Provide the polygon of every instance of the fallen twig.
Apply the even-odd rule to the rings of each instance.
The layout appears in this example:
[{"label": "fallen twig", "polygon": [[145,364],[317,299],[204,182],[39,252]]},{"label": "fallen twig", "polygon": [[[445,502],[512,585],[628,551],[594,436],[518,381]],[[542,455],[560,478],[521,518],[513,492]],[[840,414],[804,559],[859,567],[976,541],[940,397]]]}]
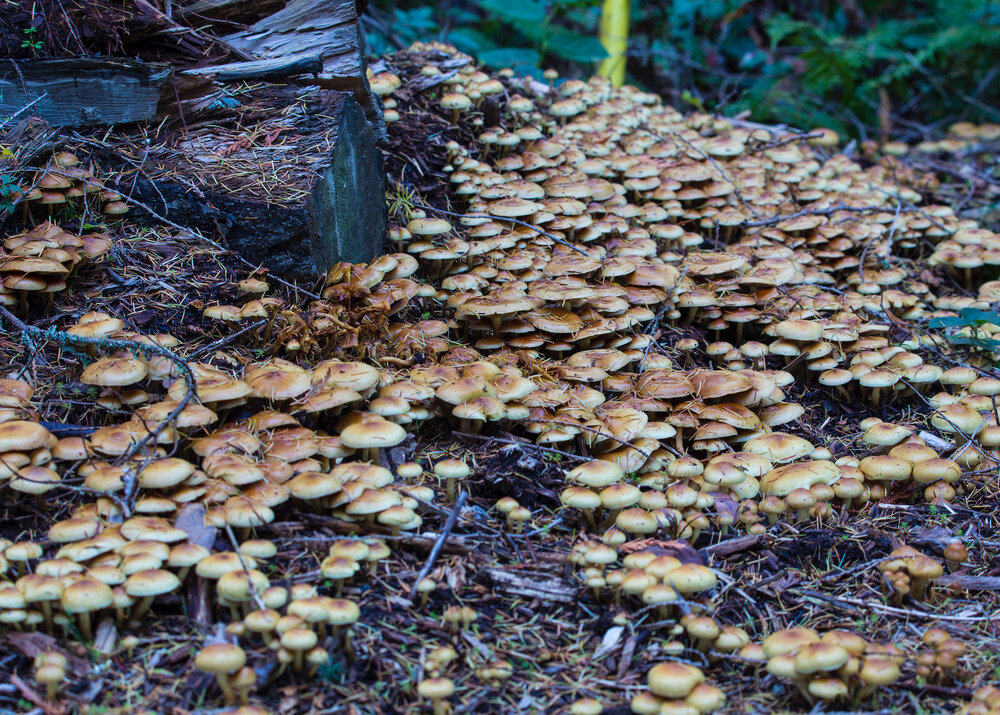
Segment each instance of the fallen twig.
[{"label": "fallen twig", "polygon": [[453,508],[427,558],[426,562],[416,578],[410,594],[409,600],[413,602],[416,597],[419,584],[427,575],[433,566],[436,559],[455,524],[464,505],[468,498],[468,491],[462,491],[459,495]]}]

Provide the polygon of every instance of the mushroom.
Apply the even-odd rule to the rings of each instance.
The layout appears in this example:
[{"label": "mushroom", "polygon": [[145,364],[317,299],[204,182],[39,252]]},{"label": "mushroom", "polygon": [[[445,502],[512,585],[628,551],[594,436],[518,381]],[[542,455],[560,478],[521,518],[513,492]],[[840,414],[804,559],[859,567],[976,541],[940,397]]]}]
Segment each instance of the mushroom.
[{"label": "mushroom", "polygon": [[453,695],[455,689],[454,684],[450,679],[442,677],[435,677],[425,679],[419,682],[417,688],[419,695],[432,701],[434,715],[448,715],[451,709],[447,699]]},{"label": "mushroom", "polygon": [[214,674],[228,706],[235,702],[235,694],[230,680],[230,676],[240,670],[246,664],[246,654],[239,646],[227,643],[216,643],[205,646],[195,657],[195,666],[201,671]]},{"label": "mushroom", "polygon": [[112,605],[113,595],[111,588],[107,585],[93,578],[83,577],[71,583],[63,589],[60,600],[64,611],[68,614],[77,616],[80,633],[84,640],[89,640],[93,637],[91,628],[92,614]]},{"label": "mushroom", "polygon": [[446,481],[446,497],[449,502],[454,501],[456,494],[456,482],[469,476],[471,471],[468,465],[462,460],[450,459],[441,460],[434,465],[434,472],[436,476]]}]

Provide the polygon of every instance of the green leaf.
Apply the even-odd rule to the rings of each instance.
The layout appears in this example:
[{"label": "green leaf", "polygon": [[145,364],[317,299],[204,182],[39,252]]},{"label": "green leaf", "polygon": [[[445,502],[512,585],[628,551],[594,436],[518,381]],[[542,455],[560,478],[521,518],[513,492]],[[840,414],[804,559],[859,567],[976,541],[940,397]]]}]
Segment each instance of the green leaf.
[{"label": "green leaf", "polygon": [[965,326],[969,323],[964,318],[958,317],[952,317],[944,317],[932,318],[929,322],[929,328],[933,329],[937,329],[953,327],[960,327]]},{"label": "green leaf", "polygon": [[536,66],[540,62],[541,56],[538,51],[528,48],[498,48],[500,49],[488,50],[480,53],[478,59],[489,66],[497,68],[523,66]]},{"label": "green leaf", "polygon": [[960,317],[970,323],[990,323],[1000,325],[1000,315],[992,311],[987,311],[971,308],[963,308],[960,312]]},{"label": "green leaf", "polygon": [[552,28],[548,35],[547,50],[561,57],[572,61],[583,62],[590,62],[599,60],[607,57],[607,52],[602,43],[597,38],[560,28]]},{"label": "green leaf", "polygon": [[448,40],[456,46],[461,51],[477,56],[481,55],[485,50],[495,49],[495,44],[491,39],[481,32],[471,27],[460,27],[448,33]]},{"label": "green leaf", "polygon": [[536,23],[543,23],[546,19],[546,12],[544,3],[539,0],[478,0],[481,6],[501,19],[508,22],[517,21]]}]

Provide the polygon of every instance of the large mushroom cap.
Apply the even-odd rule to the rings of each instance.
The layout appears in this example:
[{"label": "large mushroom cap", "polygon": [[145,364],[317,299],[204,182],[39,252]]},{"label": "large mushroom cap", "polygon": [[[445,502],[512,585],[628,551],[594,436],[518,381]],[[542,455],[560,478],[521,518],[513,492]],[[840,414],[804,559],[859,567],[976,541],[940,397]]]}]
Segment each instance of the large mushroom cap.
[{"label": "large mushroom cap", "polygon": [[246,662],[246,654],[243,649],[238,646],[227,643],[214,643],[203,648],[195,658],[195,664],[198,669],[207,672],[217,674],[225,674],[232,673],[243,667]]}]

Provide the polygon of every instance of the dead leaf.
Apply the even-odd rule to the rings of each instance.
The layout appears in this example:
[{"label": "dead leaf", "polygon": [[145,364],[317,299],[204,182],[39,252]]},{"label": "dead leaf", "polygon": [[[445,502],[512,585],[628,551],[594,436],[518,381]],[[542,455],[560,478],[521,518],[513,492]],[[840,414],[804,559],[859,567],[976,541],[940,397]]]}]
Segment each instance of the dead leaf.
[{"label": "dead leaf", "polygon": [[601,642],[595,651],[593,657],[594,660],[598,660],[616,650],[621,641],[625,629],[621,626],[615,626],[608,629],[604,635]]},{"label": "dead leaf", "polygon": [[217,528],[206,524],[204,519],[206,512],[204,505],[196,503],[188,503],[180,508],[175,519],[174,526],[184,531],[188,534],[190,542],[210,549],[217,538]]},{"label": "dead leaf", "polygon": [[622,555],[648,550],[657,555],[668,555],[676,558],[685,564],[694,564],[705,565],[703,558],[687,541],[673,540],[643,539],[643,540],[627,542],[619,547],[619,551]]}]

